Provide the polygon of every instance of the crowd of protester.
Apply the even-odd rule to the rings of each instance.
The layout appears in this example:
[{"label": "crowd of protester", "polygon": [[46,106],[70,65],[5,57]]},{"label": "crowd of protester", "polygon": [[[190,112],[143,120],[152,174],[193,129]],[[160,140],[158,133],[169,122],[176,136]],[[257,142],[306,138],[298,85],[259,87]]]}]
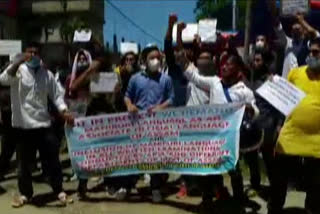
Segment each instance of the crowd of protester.
[{"label": "crowd of protester", "polygon": [[[238,163],[234,170],[229,172],[232,186],[232,196],[225,186],[222,175],[209,175],[205,176],[183,175],[180,180],[180,189],[177,194],[177,198],[184,199],[194,188],[201,192],[203,206],[209,205],[214,199],[225,200],[232,197],[244,208],[249,198],[262,192],[260,152],[262,156],[270,186],[268,205],[269,214],[280,214],[285,202],[289,177],[293,175],[302,179],[306,193],[305,208],[312,214],[320,214],[318,194],[320,190],[320,161],[317,148],[314,156],[286,155],[283,150],[290,151],[290,142],[296,142],[302,146],[315,146],[320,140],[320,33],[309,25],[301,14],[297,14],[291,28],[290,37],[286,35],[279,20],[274,18],[274,38],[267,35],[257,35],[250,54],[248,62],[244,62],[231,36],[227,38],[218,33],[216,43],[203,43],[197,34],[192,43],[187,43],[182,40],[182,32],[186,26],[183,22],[178,22],[177,15],[170,15],[163,50],[155,44],[148,44],[139,55],[131,51],[124,54],[114,70],[119,80],[112,94],[95,94],[90,92],[90,81],[96,73],[106,71],[110,61],[110,56],[101,51],[78,48],[68,76],[61,78],[48,70],[40,55],[40,46],[36,43],[26,43],[24,53],[18,55],[0,75],[1,91],[0,95],[1,109],[1,136],[0,176],[3,180],[8,171],[13,153],[17,152],[18,168],[18,187],[20,195],[13,199],[12,206],[19,207],[32,202],[33,193],[32,178],[37,153],[39,153],[42,171],[60,202],[64,204],[71,203],[72,199],[64,192],[62,169],[59,156],[64,123],[73,127],[74,119],[79,117],[120,112],[158,111],[168,108],[203,105],[235,103],[243,103],[246,107],[245,113],[240,132],[240,158],[246,160],[250,173],[250,188],[245,190],[241,167]],[[267,81],[271,81],[276,74],[284,77],[305,93],[306,97],[295,111],[287,118],[255,91]],[[104,177],[103,182],[107,192],[118,200],[130,199],[130,193],[142,175],[131,175],[118,177]],[[166,183],[168,174],[150,174],[150,185],[153,203],[163,202],[162,188]],[[87,180],[79,179],[78,194],[81,199],[88,197]],[[177,23],[177,40],[174,44],[172,31]],[[303,173],[297,171],[300,165],[304,168]]]}]

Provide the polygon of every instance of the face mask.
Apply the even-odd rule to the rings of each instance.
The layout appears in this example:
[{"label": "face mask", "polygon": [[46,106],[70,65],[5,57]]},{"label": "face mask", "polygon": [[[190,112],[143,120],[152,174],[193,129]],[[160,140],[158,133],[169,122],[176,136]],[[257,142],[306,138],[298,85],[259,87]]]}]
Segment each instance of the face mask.
[{"label": "face mask", "polygon": [[89,68],[89,63],[85,62],[78,62],[77,65],[77,71],[81,72],[84,71]]},{"label": "face mask", "polygon": [[264,42],[259,40],[260,41],[257,41],[255,46],[257,47],[255,48],[261,49],[265,47],[265,43]]},{"label": "face mask", "polygon": [[26,62],[26,65],[31,69],[38,69],[40,66],[41,61],[39,57],[37,56],[33,56],[30,61]]},{"label": "face mask", "polygon": [[317,57],[308,56],[306,60],[307,65],[308,65],[311,70],[312,71],[316,72],[320,72],[320,59],[316,58]]},{"label": "face mask", "polygon": [[159,60],[157,59],[152,59],[154,60],[149,60],[147,64],[149,65],[147,67],[149,71],[153,73],[160,72],[161,70],[161,64]]}]

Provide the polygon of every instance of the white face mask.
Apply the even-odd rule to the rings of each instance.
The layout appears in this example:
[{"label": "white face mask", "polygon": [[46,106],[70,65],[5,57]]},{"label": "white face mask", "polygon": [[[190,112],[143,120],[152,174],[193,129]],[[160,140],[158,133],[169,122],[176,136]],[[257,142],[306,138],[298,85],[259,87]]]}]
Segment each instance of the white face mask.
[{"label": "white face mask", "polygon": [[256,42],[256,48],[264,48],[265,44],[263,41],[260,40]]},{"label": "white face mask", "polygon": [[161,72],[161,64],[159,59],[151,59],[153,60],[149,60],[147,64],[147,67],[149,71],[153,73],[157,72]]}]

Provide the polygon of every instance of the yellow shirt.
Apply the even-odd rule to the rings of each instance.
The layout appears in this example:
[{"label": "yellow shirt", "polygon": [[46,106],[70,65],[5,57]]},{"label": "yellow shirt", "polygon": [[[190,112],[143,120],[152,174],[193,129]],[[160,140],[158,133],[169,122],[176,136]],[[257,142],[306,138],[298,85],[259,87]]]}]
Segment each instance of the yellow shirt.
[{"label": "yellow shirt", "polygon": [[320,158],[320,75],[317,77],[309,77],[307,74],[307,66],[292,69],[288,76],[288,80],[297,87],[306,93],[306,97],[301,102],[287,119],[280,133],[276,151],[280,153],[308,157],[315,157]]}]

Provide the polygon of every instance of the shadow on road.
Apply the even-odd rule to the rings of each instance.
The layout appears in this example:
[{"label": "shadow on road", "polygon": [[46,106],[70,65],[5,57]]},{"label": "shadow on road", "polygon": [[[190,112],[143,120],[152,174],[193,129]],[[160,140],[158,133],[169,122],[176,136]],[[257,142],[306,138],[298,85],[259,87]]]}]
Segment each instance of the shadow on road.
[{"label": "shadow on road", "polygon": [[283,214],[308,214],[308,213],[305,209],[292,207],[293,208],[288,208],[284,210]]}]

